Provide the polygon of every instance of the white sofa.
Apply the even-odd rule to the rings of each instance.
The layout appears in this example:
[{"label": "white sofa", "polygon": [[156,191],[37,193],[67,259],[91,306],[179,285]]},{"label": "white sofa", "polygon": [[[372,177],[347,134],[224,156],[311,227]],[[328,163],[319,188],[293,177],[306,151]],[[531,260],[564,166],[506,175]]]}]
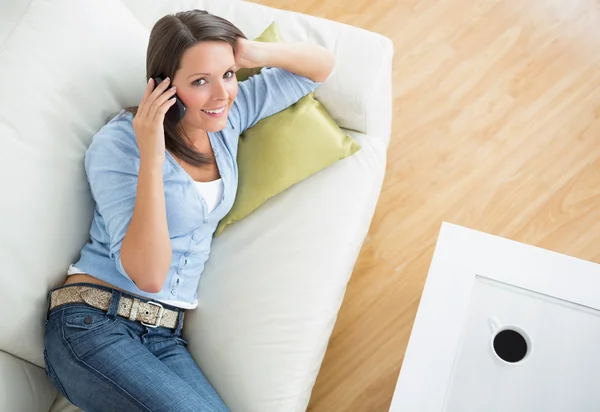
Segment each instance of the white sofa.
[{"label": "white sofa", "polygon": [[76,257],[88,236],[92,204],[83,167],[83,155],[94,133],[102,126],[109,115],[123,107],[138,103],[145,84],[145,52],[149,29],[160,16],[183,9],[202,8],[231,20],[251,39],[276,20],[286,41],[306,40],[319,43],[337,52],[335,71],[316,93],[339,125],[362,144],[361,151],[283,192],[217,238],[199,288],[199,309],[187,315],[184,333],[193,356],[232,411],[284,412],[305,410],[354,264],[370,224],[383,179],[391,124],[391,66],[393,47],[390,40],[380,35],[326,20],[243,2],[220,0],[119,1],[115,0],[3,0],[0,6],[0,308],[0,412],[77,411],[52,388],[43,371],[43,335],[47,290],[62,283],[68,266]]}]

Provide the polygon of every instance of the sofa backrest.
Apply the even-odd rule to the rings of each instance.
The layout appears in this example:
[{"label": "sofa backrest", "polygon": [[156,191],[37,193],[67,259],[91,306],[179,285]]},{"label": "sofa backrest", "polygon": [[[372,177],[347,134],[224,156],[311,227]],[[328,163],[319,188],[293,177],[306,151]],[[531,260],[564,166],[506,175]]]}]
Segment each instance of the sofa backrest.
[{"label": "sofa backrest", "polygon": [[84,154],[92,138],[113,111],[138,102],[144,87],[144,67],[148,33],[121,2],[114,0],[83,2],[72,0],[51,1],[35,0],[25,8],[17,7],[11,9],[24,11],[0,47],[0,123],[1,151],[0,174],[1,178],[0,219],[0,312],[11,315],[3,318],[0,349],[42,367],[42,339],[47,290],[63,281],[69,264],[77,257],[82,246],[87,241],[93,208],[83,163]]}]

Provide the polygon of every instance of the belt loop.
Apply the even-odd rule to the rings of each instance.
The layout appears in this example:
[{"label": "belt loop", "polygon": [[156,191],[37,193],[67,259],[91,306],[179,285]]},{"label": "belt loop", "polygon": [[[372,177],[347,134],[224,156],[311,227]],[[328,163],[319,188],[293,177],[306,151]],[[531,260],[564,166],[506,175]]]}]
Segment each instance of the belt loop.
[{"label": "belt loop", "polygon": [[113,289],[110,304],[107,313],[108,316],[113,317],[117,317],[118,310],[121,296],[121,292],[115,289]]},{"label": "belt loop", "polygon": [[172,333],[176,336],[180,336],[182,331],[183,326],[184,316],[185,311],[182,309],[180,309],[178,315],[178,319],[176,328],[174,332]]}]

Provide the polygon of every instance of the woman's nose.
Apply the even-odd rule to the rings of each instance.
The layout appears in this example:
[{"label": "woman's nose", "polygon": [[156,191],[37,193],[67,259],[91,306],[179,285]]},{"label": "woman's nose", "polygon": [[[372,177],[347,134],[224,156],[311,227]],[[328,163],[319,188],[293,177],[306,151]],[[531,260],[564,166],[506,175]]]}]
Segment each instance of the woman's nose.
[{"label": "woman's nose", "polygon": [[227,90],[223,81],[219,81],[219,82],[214,83],[213,94],[213,99],[218,100],[228,100],[229,95],[228,94]]}]

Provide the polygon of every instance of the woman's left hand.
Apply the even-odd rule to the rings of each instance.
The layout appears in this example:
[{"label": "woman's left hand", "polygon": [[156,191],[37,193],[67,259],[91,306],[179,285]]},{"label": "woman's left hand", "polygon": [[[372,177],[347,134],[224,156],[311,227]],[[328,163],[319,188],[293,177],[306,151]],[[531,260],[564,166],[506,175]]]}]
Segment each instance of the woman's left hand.
[{"label": "woman's left hand", "polygon": [[308,78],[316,82],[322,82],[326,80],[332,71],[335,61],[335,55],[331,51],[319,45],[307,43],[261,42],[253,41],[238,37],[236,44],[235,61],[237,69],[264,67],[277,67]]},{"label": "woman's left hand", "polygon": [[253,41],[238,37],[236,42],[235,61],[237,69],[252,68],[263,66],[264,56],[265,53],[260,42]]}]

